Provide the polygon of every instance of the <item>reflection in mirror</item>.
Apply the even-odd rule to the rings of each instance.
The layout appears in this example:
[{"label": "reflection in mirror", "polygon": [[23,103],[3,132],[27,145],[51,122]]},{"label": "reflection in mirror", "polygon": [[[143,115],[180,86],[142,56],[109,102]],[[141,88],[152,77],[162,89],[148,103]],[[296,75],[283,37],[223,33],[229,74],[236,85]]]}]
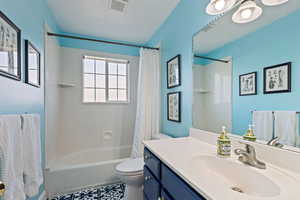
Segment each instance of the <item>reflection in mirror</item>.
[{"label": "reflection in mirror", "polygon": [[0,11],[0,75],[20,81],[21,79],[21,30]]},{"label": "reflection in mirror", "polygon": [[193,68],[194,91],[193,112],[193,127],[204,130],[219,133],[222,126],[226,125],[227,131],[239,136],[244,136],[249,129],[253,129],[257,140],[276,147],[285,148],[300,147],[299,124],[300,100],[300,81],[299,77],[300,71],[300,31],[299,27],[300,13],[300,1],[289,1],[288,3],[270,8],[260,4],[263,9],[263,15],[255,21],[245,24],[238,24],[231,21],[234,11],[230,11],[213,21],[194,35],[193,42],[194,63]]},{"label": "reflection in mirror", "polygon": [[31,85],[36,87],[40,87],[40,54],[38,50],[27,40],[25,42],[25,59],[26,67],[25,72],[26,70],[25,78],[25,82]]}]

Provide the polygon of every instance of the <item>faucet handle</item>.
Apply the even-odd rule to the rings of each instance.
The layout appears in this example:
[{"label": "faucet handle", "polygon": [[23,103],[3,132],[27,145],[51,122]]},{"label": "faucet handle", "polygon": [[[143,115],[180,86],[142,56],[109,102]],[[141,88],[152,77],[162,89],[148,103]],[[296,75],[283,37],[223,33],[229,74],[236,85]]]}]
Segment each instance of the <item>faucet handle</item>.
[{"label": "faucet handle", "polygon": [[278,141],[279,143],[280,138],[278,136],[273,138],[267,142],[267,145],[271,145],[271,146],[277,143]]},{"label": "faucet handle", "polygon": [[255,150],[254,146],[253,146],[247,142],[241,141],[239,141],[240,144],[244,144],[247,152],[249,153],[253,153],[255,156]]}]

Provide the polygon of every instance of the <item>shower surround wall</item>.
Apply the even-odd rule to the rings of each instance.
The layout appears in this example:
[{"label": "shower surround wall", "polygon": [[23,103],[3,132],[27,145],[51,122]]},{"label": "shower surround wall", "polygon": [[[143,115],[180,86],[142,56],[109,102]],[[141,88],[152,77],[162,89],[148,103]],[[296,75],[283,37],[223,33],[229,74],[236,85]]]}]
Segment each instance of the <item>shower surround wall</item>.
[{"label": "shower surround wall", "polygon": [[[132,146],[136,108],[136,97],[138,69],[138,57],[105,53],[74,48],[69,48],[61,47],[61,81],[65,83],[70,83],[75,85],[75,87],[61,88],[61,107],[60,114],[61,120],[60,133],[58,138],[58,147],[60,155],[64,155],[85,150],[97,148],[115,148],[126,147],[130,148]],[[130,64],[129,68],[130,72],[130,104],[125,104],[96,103],[87,104],[82,102],[82,67],[82,59],[84,55],[114,58],[124,59],[129,60]],[[107,131],[112,133],[111,138],[105,139],[104,135]]]},{"label": "shower surround wall", "polygon": [[[46,90],[46,149],[47,155],[45,175],[47,193],[51,195],[70,191],[87,186],[99,184],[105,184],[118,181],[114,171],[116,165],[121,162],[130,155],[133,140],[134,126],[136,111],[136,100],[139,57],[127,55],[114,54],[75,48],[62,47],[51,38],[47,37],[47,46]],[[129,60],[129,89],[130,103],[83,103],[82,99],[83,93],[83,69],[82,60],[84,55],[112,58]],[[71,87],[59,87],[61,83],[73,85]],[[78,179],[79,174],[85,175]]]},{"label": "shower surround wall", "polygon": [[[50,37],[45,37],[45,51],[46,55],[45,62],[45,110],[46,125],[45,123],[46,133],[45,137],[46,143],[46,162],[48,163],[49,160],[55,160],[58,153],[57,150],[57,139],[59,135],[60,117],[59,113],[61,108],[61,91],[57,84],[60,82],[60,47],[58,42],[56,38]],[[46,30],[49,31],[49,27],[46,27]]]}]

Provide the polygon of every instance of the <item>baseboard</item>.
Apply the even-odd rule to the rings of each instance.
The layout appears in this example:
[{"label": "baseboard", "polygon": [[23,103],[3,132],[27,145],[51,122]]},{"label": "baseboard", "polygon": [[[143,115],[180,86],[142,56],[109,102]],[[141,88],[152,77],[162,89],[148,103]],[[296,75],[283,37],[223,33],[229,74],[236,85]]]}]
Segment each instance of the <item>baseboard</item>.
[{"label": "baseboard", "polygon": [[47,198],[46,193],[47,192],[43,191],[38,200],[46,200]]}]

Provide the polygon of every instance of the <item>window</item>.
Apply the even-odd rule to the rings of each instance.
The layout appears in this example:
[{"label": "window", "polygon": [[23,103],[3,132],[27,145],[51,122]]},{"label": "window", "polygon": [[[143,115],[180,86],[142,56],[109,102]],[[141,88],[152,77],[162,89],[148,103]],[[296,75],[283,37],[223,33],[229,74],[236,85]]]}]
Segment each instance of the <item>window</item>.
[{"label": "window", "polygon": [[128,68],[129,62],[126,60],[120,60],[94,57],[88,56],[83,57],[83,103],[125,103],[129,101],[128,96]]}]

